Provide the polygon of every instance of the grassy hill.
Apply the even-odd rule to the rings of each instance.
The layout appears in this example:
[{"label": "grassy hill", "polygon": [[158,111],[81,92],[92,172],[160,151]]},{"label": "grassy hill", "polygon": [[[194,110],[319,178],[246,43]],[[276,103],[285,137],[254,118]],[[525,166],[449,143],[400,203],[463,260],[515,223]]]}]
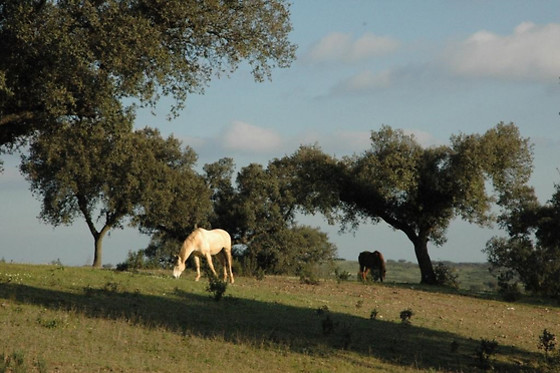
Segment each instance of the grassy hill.
[{"label": "grassy hill", "polygon": [[[38,266],[0,263],[0,371],[61,371],[174,372],[178,371],[281,372],[349,372],[458,371],[469,372],[491,368],[500,371],[554,371],[554,367],[545,363],[544,353],[536,347],[544,329],[560,334],[560,307],[541,301],[508,303],[481,297],[465,290],[454,291],[420,286],[389,277],[386,284],[364,284],[354,281],[321,280],[319,285],[302,284],[297,277],[267,277],[260,281],[253,278],[237,277],[235,285],[229,285],[222,300],[218,301],[207,291],[208,281],[194,282],[194,274],[190,270],[177,280],[171,278],[170,273],[157,271],[133,273],[60,266]],[[494,341],[498,349],[491,350]]]}]

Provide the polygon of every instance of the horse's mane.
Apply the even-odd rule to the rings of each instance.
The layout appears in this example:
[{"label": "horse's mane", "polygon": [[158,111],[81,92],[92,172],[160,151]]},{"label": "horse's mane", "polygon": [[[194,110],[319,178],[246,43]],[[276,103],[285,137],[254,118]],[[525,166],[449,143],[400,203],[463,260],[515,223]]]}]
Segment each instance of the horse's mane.
[{"label": "horse's mane", "polygon": [[380,266],[382,271],[385,271],[386,269],[384,257],[382,253],[378,251],[375,251],[378,253],[380,261]]},{"label": "horse's mane", "polygon": [[187,247],[194,244],[194,242],[200,234],[201,229],[197,228],[185,239],[183,243],[180,252],[180,256],[184,257],[186,250]]}]

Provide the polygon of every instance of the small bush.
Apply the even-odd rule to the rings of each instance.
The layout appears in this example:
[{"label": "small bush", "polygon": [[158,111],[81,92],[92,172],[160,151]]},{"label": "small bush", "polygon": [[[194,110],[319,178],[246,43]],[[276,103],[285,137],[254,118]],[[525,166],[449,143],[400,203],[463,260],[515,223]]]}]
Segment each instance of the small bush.
[{"label": "small bush", "polygon": [[513,283],[498,281],[498,291],[504,300],[508,302],[513,302],[517,301],[522,298],[522,293],[519,286],[518,282]]},{"label": "small bush", "polygon": [[256,279],[256,280],[260,281],[264,280],[265,277],[265,273],[264,269],[260,268],[257,268],[254,274],[254,276]]},{"label": "small bush", "polygon": [[300,278],[300,283],[304,284],[313,285],[319,285],[319,279],[317,274],[317,270],[314,266],[310,265],[306,266],[300,270],[299,274]]},{"label": "small bush", "polygon": [[351,276],[351,274],[347,271],[341,271],[337,266],[334,271],[337,283],[340,283],[344,281],[348,281]]},{"label": "small bush", "polygon": [[[555,335],[544,328],[543,334],[539,338],[538,348],[545,351],[545,362],[550,371],[560,371],[560,351],[555,353],[557,343],[557,339]],[[558,370],[552,370],[556,368]]]},{"label": "small bush", "polygon": [[538,348],[544,350],[546,355],[548,356],[548,353],[553,351],[555,348],[557,340],[555,335],[547,331],[547,329],[544,329],[543,334],[539,337],[539,341]]},{"label": "small bush", "polygon": [[446,286],[451,287],[456,289],[459,288],[459,281],[457,280],[458,276],[455,269],[441,262],[438,262],[434,269],[434,272],[436,277],[436,281],[438,285]]},{"label": "small bush", "polygon": [[140,250],[136,252],[130,251],[128,253],[127,259],[125,262],[117,264],[116,269],[119,271],[125,271],[136,270],[141,269],[145,267],[145,259],[144,250]]},{"label": "small bush", "polygon": [[411,318],[414,314],[412,310],[411,309],[407,309],[400,312],[400,314],[401,322],[406,325],[410,324],[411,322]]},{"label": "small bush", "polygon": [[481,339],[480,344],[477,348],[475,352],[476,355],[481,368],[485,369],[492,368],[492,363],[490,359],[492,355],[496,354],[498,347],[498,343],[494,340],[491,341],[486,339]]},{"label": "small bush", "polygon": [[212,274],[208,274],[209,282],[209,283],[206,290],[211,293],[213,294],[214,300],[219,301],[221,300],[227,288],[227,282],[221,280]]}]

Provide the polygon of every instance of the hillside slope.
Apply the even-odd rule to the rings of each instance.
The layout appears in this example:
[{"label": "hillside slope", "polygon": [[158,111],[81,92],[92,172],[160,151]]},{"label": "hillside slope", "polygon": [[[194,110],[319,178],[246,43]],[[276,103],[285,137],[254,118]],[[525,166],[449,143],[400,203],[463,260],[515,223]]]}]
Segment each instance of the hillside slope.
[{"label": "hillside slope", "polygon": [[[537,349],[538,338],[545,328],[554,333],[560,333],[560,308],[546,304],[508,303],[422,288],[415,285],[342,283],[324,279],[319,285],[302,285],[298,278],[268,277],[261,281],[237,276],[235,285],[228,286],[224,298],[217,302],[207,290],[207,279],[194,283],[192,271],[175,281],[168,273],[121,273],[113,271],[53,266],[35,266],[0,263],[0,354],[4,355],[4,364],[13,369],[17,363],[36,371],[158,371],[162,372],[227,370],[234,372],[258,371],[279,372],[386,371],[473,371],[489,367],[504,371],[531,371],[544,366],[543,353]],[[484,341],[496,341],[498,349],[483,360],[476,355]],[[401,312],[410,310],[412,315],[409,320],[402,321]]]}]

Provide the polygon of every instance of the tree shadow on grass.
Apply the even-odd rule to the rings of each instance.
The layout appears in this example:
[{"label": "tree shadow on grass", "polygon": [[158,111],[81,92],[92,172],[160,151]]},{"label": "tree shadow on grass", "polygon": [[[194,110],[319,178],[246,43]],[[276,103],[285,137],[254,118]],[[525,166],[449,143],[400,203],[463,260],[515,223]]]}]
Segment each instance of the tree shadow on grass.
[{"label": "tree shadow on grass", "polygon": [[[173,294],[163,296],[149,295],[136,292],[119,291],[118,286],[109,284],[102,288],[84,288],[82,293],[73,293],[9,283],[0,285],[0,297],[23,303],[37,305],[56,310],[67,310],[81,313],[91,318],[123,319],[142,327],[163,328],[185,336],[196,336],[206,338],[222,338],[227,342],[251,345],[257,347],[280,347],[298,353],[323,357],[344,354],[344,358],[352,360],[357,366],[368,365],[367,358],[373,357],[391,364],[418,368],[451,371],[471,371],[477,369],[478,362],[474,356],[480,341],[465,338],[459,335],[406,324],[367,319],[341,313],[334,313],[327,310],[296,307],[275,303],[228,297],[217,303],[211,297],[189,293],[176,288]],[[500,346],[497,354],[501,358],[493,366],[495,370],[512,372],[523,371],[524,364],[538,359],[538,354],[506,346]],[[360,358],[346,352],[348,351],[358,354]]]}]

